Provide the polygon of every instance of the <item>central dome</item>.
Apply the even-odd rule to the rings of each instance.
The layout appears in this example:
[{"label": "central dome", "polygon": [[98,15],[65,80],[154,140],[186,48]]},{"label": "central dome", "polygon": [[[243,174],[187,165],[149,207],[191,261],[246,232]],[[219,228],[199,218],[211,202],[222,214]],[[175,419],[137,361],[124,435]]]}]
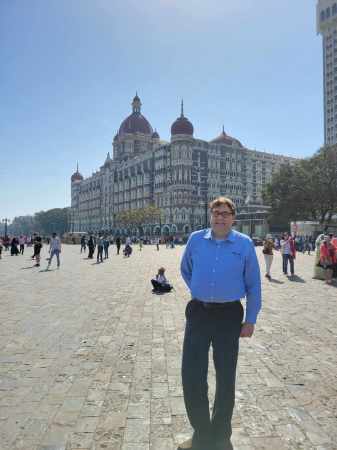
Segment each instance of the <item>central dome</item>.
[{"label": "central dome", "polygon": [[127,117],[122,123],[119,129],[118,135],[140,133],[152,136],[153,132],[152,127],[148,121],[141,113],[141,102],[137,94],[136,95],[133,100],[132,105],[132,110],[133,110],[132,114]]}]

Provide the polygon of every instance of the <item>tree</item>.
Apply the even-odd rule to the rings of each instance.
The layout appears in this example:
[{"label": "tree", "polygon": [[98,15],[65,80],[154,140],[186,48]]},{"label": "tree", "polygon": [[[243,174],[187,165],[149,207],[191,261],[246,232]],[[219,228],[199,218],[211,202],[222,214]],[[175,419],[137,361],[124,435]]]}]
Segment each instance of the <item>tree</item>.
[{"label": "tree", "polygon": [[312,158],[297,161],[295,164],[289,164],[282,166],[279,172],[274,175],[270,184],[266,186],[264,193],[264,201],[271,206],[270,223],[283,223],[287,224],[291,221],[302,220],[316,220],[323,224],[330,221],[333,214],[337,212],[337,146],[322,147]]},{"label": "tree", "polygon": [[161,210],[152,205],[145,207],[131,210],[127,210],[119,212],[116,216],[116,225],[119,227],[132,228],[136,228],[141,235],[142,227],[146,224],[152,224],[160,222],[161,214]]},{"label": "tree", "polygon": [[35,221],[37,225],[39,232],[43,234],[49,235],[55,232],[61,235],[66,232],[69,228],[69,208],[56,208],[46,211],[42,211],[35,214]]}]

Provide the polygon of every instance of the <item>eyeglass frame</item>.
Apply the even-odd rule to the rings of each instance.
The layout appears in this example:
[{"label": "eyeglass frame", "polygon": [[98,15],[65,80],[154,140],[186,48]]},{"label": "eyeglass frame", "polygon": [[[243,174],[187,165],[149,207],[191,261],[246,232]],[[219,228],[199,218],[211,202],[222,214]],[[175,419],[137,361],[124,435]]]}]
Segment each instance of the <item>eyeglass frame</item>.
[{"label": "eyeglass frame", "polygon": [[220,216],[225,219],[231,217],[229,216],[234,216],[234,213],[232,212],[225,211],[221,212],[216,210],[211,210],[211,214],[216,217],[218,217]]}]

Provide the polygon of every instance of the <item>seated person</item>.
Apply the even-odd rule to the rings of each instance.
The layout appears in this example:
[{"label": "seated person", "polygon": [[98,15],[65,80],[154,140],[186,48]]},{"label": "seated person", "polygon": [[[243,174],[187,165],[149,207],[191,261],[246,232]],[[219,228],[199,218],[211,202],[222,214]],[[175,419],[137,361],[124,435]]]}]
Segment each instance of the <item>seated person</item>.
[{"label": "seated person", "polygon": [[172,285],[169,284],[168,281],[165,276],[165,269],[166,268],[162,267],[158,269],[158,272],[155,279],[152,279],[151,282],[153,287],[153,291],[151,292],[169,292],[173,289]]},{"label": "seated person", "polygon": [[128,242],[125,246],[124,250],[123,251],[124,255],[128,257],[130,256],[132,252],[132,248],[130,244]]}]

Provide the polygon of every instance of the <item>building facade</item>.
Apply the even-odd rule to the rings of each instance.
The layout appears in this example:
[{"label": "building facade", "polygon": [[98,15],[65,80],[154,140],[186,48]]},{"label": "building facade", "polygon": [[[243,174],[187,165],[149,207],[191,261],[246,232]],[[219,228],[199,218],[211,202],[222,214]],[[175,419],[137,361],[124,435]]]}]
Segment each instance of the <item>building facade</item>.
[{"label": "building facade", "polygon": [[119,229],[116,217],[122,211],[143,208],[150,205],[156,205],[161,211],[160,223],[143,225],[143,233],[147,235],[160,234],[186,234],[196,229],[204,227],[207,222],[207,203],[219,195],[226,195],[234,201],[239,212],[245,210],[249,198],[249,208],[255,208],[255,212],[263,207],[262,194],[263,187],[271,180],[273,172],[278,170],[282,164],[293,161],[293,158],[248,149],[238,140],[226,134],[223,128],[219,136],[209,142],[195,137],[192,123],[185,117],[182,102],[180,115],[171,126],[171,142],[162,141],[147,119],[142,115],[140,98],[136,95],[132,103],[132,112],[123,122],[113,140],[113,157],[108,153],[104,164],[90,177],[84,179],[77,168],[71,179],[71,232],[92,231],[108,231],[114,233],[132,233],[137,231]]},{"label": "building facade", "polygon": [[317,6],[317,32],[322,35],[323,41],[323,78],[324,100],[324,140],[326,145],[331,145],[337,143],[337,0],[319,0]]}]

